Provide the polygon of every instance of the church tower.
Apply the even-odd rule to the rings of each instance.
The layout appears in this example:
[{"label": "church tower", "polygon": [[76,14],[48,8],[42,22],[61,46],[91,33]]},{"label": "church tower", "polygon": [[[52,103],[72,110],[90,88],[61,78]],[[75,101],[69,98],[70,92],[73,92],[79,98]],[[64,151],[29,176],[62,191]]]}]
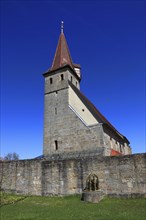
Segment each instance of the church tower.
[{"label": "church tower", "polygon": [[125,154],[130,153],[129,141],[114,128],[107,120],[96,108],[80,91],[81,72],[81,68],[79,64],[74,64],[72,60],[66,40],[63,30],[63,21],[61,27],[61,32],[55,54],[51,68],[43,74],[45,79],[45,96],[44,100],[45,104],[44,117],[44,143],[43,152],[44,156],[57,154],[81,152],[90,152],[101,153],[104,155],[111,155],[111,151],[115,154]]},{"label": "church tower", "polygon": [[63,23],[62,21],[61,31],[53,62],[51,68],[47,72],[43,74],[45,78],[45,104],[44,127],[44,155],[46,155],[61,152],[67,148],[67,141],[65,137],[68,129],[67,124],[70,119],[68,113],[69,88],[69,84],[73,84],[77,89],[80,89],[80,83],[81,77],[80,70],[81,68],[79,64],[74,64],[71,57],[63,30]]}]

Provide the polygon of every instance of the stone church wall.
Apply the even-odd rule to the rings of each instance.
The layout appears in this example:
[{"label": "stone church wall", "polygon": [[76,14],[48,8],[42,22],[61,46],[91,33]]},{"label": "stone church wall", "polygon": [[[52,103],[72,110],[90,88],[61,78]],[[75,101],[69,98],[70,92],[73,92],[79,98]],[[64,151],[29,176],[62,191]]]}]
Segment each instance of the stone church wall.
[{"label": "stone church wall", "polygon": [[[95,150],[95,149],[103,147],[104,142],[103,141],[103,129],[101,123],[94,126],[86,126],[76,114],[72,110],[68,105],[68,89],[64,89],[55,94],[56,93],[47,94],[45,97],[45,118],[44,123],[45,121],[44,134],[44,150],[43,154],[46,156],[51,154],[64,152],[73,152],[87,150],[91,149]],[[57,148],[56,150],[55,143],[57,143]],[[56,108],[56,113],[54,112]]]},{"label": "stone church wall", "polygon": [[58,159],[53,156],[49,158],[30,160],[24,160],[8,162],[0,162],[1,170],[0,180],[1,182],[1,189],[6,191],[23,194],[40,195],[59,195],[80,194],[85,187],[86,179],[91,172],[96,174],[99,179],[99,188],[103,190],[105,194],[112,196],[122,196],[141,195],[146,196],[146,154],[141,154],[129,155],[113,157],[104,157],[100,155],[96,155],[94,152],[90,154],[82,153],[84,154],[74,154],[58,155]]},{"label": "stone church wall", "polygon": [[108,156],[112,155],[111,154],[111,149],[112,149],[124,155],[128,155],[133,153],[132,152],[131,147],[126,144],[128,143],[121,143],[118,141],[113,137],[109,135],[104,132],[104,144],[105,146],[108,150],[108,152],[103,155]]}]

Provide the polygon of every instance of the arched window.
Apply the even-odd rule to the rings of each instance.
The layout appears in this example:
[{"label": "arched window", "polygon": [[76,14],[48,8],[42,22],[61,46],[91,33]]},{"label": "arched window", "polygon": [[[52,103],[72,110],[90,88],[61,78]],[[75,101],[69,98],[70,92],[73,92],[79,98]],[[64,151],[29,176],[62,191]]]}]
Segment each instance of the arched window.
[{"label": "arched window", "polygon": [[86,182],[86,186],[85,190],[90,191],[95,191],[99,189],[99,183],[98,176],[96,174],[92,174],[92,173],[87,177]]}]

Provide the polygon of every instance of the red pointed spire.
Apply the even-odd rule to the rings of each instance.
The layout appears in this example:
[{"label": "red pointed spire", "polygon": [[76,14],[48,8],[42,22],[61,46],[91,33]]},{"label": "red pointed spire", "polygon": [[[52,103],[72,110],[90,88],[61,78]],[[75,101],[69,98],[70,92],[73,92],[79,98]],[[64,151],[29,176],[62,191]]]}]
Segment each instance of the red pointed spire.
[{"label": "red pointed spire", "polygon": [[80,70],[81,68],[79,64],[74,64],[72,61],[72,60],[68,47],[65,37],[64,33],[63,32],[64,28],[63,23],[64,23],[62,20],[61,25],[61,32],[58,43],[55,54],[51,68],[50,67],[49,72],[52,71],[56,70],[64,66],[69,65],[75,73],[79,79],[80,81],[81,79],[81,75]]},{"label": "red pointed spire", "polygon": [[65,36],[63,32],[63,28],[61,28],[61,32],[58,43],[54,58],[52,65],[51,70],[54,70],[66,65],[70,65],[70,67],[74,68],[73,65],[72,59],[69,51],[68,46],[66,41]]}]

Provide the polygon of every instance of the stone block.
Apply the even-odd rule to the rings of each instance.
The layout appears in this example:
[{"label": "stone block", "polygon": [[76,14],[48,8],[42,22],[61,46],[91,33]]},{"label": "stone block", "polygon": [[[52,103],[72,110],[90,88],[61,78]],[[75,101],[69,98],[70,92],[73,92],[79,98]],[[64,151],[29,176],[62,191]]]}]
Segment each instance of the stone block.
[{"label": "stone block", "polygon": [[99,190],[95,191],[83,191],[82,194],[81,200],[85,201],[86,202],[97,203],[103,199],[105,195],[102,190]]}]

